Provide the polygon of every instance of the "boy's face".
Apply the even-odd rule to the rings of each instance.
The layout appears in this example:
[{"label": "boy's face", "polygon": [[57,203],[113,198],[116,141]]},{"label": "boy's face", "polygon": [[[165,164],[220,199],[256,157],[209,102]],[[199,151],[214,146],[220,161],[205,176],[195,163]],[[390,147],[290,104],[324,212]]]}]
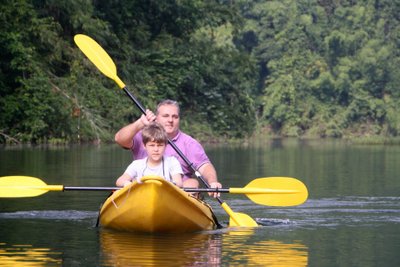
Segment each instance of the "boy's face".
[{"label": "boy's face", "polygon": [[153,162],[157,162],[161,161],[162,158],[166,147],[166,144],[152,141],[149,141],[144,145],[145,149],[147,152],[148,158]]}]

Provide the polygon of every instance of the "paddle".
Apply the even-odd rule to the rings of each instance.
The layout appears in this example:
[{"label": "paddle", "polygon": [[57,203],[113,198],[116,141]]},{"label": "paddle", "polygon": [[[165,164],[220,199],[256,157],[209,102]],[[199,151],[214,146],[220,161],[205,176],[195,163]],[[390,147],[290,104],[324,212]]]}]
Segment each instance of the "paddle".
[{"label": "paddle", "polygon": [[[307,198],[307,190],[303,183],[293,178],[285,177],[270,177],[268,178],[259,178],[252,181],[243,188],[182,188],[187,192],[214,192],[240,194],[245,194],[251,200],[258,204],[272,206],[290,206],[302,204]],[[112,191],[122,189],[119,187],[70,187],[62,185],[47,185],[45,182],[38,178],[27,176],[6,176],[0,178],[0,198],[9,198],[32,197],[39,196],[50,191]]]},{"label": "paddle", "polygon": [[[74,38],[75,42],[80,49],[97,68],[106,76],[115,81],[118,85],[128,96],[135,104],[140,109],[143,114],[147,114],[144,108],[140,103],[127,89],[125,85],[117,75],[116,67],[113,61],[107,53],[98,43],[88,36],[81,34],[77,34]],[[227,204],[220,197],[216,197],[221,206],[230,217],[230,225],[249,227],[258,226],[258,223],[249,216],[243,213],[233,212]],[[193,165],[180,150],[170,139],[168,142],[184,161],[189,165],[196,176],[208,189],[210,186],[201,175],[193,166]]]}]

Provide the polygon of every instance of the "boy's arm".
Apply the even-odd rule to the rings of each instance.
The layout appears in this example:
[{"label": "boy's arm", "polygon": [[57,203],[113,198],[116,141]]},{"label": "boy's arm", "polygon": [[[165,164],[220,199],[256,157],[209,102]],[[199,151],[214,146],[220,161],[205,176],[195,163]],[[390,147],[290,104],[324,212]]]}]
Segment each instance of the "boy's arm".
[{"label": "boy's arm", "polygon": [[126,173],[125,173],[119,177],[116,182],[116,185],[119,187],[123,187],[129,185],[131,182],[132,184],[132,178]]},{"label": "boy's arm", "polygon": [[181,187],[183,186],[182,175],[183,174],[174,174],[176,175],[172,175],[172,179],[176,186]]}]

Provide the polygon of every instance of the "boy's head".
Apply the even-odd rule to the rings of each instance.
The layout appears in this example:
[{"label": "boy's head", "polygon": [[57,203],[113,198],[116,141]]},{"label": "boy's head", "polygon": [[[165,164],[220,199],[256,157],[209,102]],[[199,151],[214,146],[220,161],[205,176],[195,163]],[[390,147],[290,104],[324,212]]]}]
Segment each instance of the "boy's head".
[{"label": "boy's head", "polygon": [[152,122],[143,128],[142,133],[143,144],[145,145],[149,142],[153,142],[166,144],[168,143],[168,139],[167,134],[163,127],[158,123],[156,122]]}]

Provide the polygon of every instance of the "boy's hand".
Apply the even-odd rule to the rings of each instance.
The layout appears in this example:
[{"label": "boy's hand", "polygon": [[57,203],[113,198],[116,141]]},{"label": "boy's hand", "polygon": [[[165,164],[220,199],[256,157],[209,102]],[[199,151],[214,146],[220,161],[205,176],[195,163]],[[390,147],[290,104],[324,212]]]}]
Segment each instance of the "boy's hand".
[{"label": "boy's hand", "polygon": [[131,183],[132,185],[132,181],[126,181],[125,183],[124,181],[123,187],[126,187],[130,185]]}]

